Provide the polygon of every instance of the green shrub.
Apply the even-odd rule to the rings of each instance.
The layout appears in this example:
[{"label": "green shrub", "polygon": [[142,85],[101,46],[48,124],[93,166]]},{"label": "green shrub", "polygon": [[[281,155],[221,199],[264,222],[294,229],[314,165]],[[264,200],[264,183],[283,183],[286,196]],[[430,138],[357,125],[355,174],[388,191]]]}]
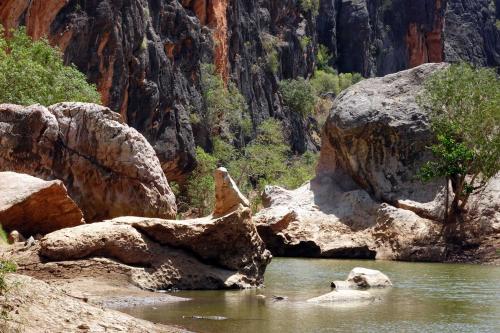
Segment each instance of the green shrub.
[{"label": "green shrub", "polygon": [[334,69],[329,65],[333,58],[328,49],[325,45],[319,44],[318,49],[316,55],[316,68],[319,70],[330,73],[334,73]]},{"label": "green shrub", "polygon": [[314,16],[316,16],[319,14],[320,0],[299,0],[300,7],[301,7],[303,11],[308,12],[312,12],[310,13]]},{"label": "green shrub", "polygon": [[301,36],[299,39],[300,45],[302,50],[306,50],[307,48],[311,43],[311,37],[307,36]]},{"label": "green shrub", "polygon": [[317,96],[323,95],[327,93],[332,93],[336,96],[340,91],[339,76],[333,73],[326,72],[322,70],[316,70],[313,77],[310,81],[313,88]]},{"label": "green shrub", "polygon": [[275,74],[278,73],[280,62],[278,48],[278,44],[279,40],[278,37],[271,35],[267,33],[261,33],[260,36],[262,46],[266,54],[266,65],[268,70]]},{"label": "green shrub", "polygon": [[214,197],[215,185],[213,177],[213,173],[217,166],[217,160],[213,156],[206,152],[201,147],[197,147],[196,150],[197,163],[198,163],[196,168],[189,177],[187,181],[187,194],[190,206],[195,209],[198,216],[208,215],[212,210],[214,206]]},{"label": "green shrub", "polygon": [[315,99],[314,90],[310,82],[303,79],[303,78],[299,78],[294,80],[284,80],[279,83],[279,89],[283,99],[284,104],[290,108],[294,112],[296,112],[304,116],[309,115],[313,111],[315,103]]},{"label": "green shrub", "polygon": [[202,94],[206,107],[206,111],[203,117],[203,123],[207,128],[211,137],[220,136],[229,139],[233,138],[233,133],[237,131],[241,126],[242,120],[242,115],[246,112],[247,108],[246,102],[236,86],[230,82],[225,86],[224,82],[216,70],[214,64],[201,64],[201,86]]},{"label": "green shrub", "polygon": [[78,71],[75,66],[65,66],[60,53],[57,49],[51,47],[46,40],[33,41],[26,33],[24,28],[13,31],[11,38],[6,38],[4,31],[0,27],[0,103],[11,103],[25,105],[29,105],[37,103],[48,106],[59,102],[72,101],[100,103],[100,96],[94,85],[88,83],[84,74]]},{"label": "green shrub", "polygon": [[258,127],[256,137],[245,147],[238,149],[218,137],[213,139],[213,150],[211,154],[198,147],[197,152],[198,166],[187,181],[187,195],[176,197],[183,202],[182,208],[194,208],[194,213],[199,216],[209,214],[214,204],[214,187],[213,172],[217,165],[225,166],[243,193],[250,199],[254,211],[260,207],[261,200],[260,193],[266,185],[279,185],[290,189],[294,189],[313,177],[317,154],[307,153],[301,156],[292,156],[285,139],[281,122],[272,118],[265,121]]},{"label": "green shrub", "polygon": [[278,179],[272,182],[277,185],[284,187],[288,189],[294,189],[299,187],[308,181],[312,179],[315,175],[315,170],[319,156],[319,153],[307,152],[302,155],[295,156],[289,159],[287,163],[288,165],[287,172],[283,173]]}]

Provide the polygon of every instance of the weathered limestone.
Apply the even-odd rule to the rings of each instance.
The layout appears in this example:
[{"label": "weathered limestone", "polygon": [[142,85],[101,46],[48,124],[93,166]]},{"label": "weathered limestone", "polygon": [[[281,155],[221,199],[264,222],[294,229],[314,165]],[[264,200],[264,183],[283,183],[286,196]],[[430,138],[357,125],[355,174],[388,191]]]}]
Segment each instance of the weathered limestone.
[{"label": "weathered limestone", "polygon": [[27,276],[15,274],[9,274],[6,278],[7,285],[14,286],[2,298],[2,306],[9,319],[0,321],[0,332],[22,332],[29,333],[52,332],[94,332],[98,333],[111,332],[158,333],[189,333],[189,332],[175,327],[171,327],[142,320],[114,310],[106,309],[90,304],[68,294],[67,290],[50,285],[42,281]]},{"label": "weathered limestone", "polygon": [[233,179],[230,176],[226,168],[221,167],[214,172],[214,176],[216,185],[216,192],[215,194],[216,198],[216,202],[213,214],[215,216],[220,216],[225,214],[237,208],[240,204],[245,207],[250,207],[250,204],[247,198],[241,193]]},{"label": "weathered limestone", "polygon": [[[418,180],[417,173],[423,163],[432,158],[428,148],[433,138],[425,112],[418,106],[417,97],[422,90],[425,79],[435,72],[446,68],[447,64],[426,64],[415,68],[379,78],[367,79],[351,87],[337,97],[323,131],[323,139],[320,158],[315,179],[297,190],[289,191],[276,187],[268,187],[265,191],[265,208],[256,215],[255,219],[260,234],[273,255],[344,258],[360,258],[428,261],[463,260],[459,257],[449,257],[453,251],[448,238],[444,239],[442,221],[445,199],[444,180],[438,180],[425,184]],[[483,246],[484,241],[498,243],[500,232],[500,174],[491,180],[483,191],[472,196],[467,207],[466,222],[457,231],[466,247],[481,249],[467,257],[485,258],[495,253],[494,246]],[[458,254],[465,252],[459,249]]]},{"label": "weathered limestone", "polygon": [[[121,217],[110,220],[59,230],[48,234],[28,249],[21,243],[6,252],[6,257],[10,257],[17,262],[22,272],[44,279],[65,278],[92,278],[97,277],[115,280],[126,280],[144,289],[222,289],[255,287],[262,284],[265,269],[271,258],[270,253],[265,247],[252,220],[250,208],[237,203],[238,206],[230,205],[231,210],[224,215],[183,221],[158,219],[143,217]],[[234,199],[239,192],[236,186],[224,189],[220,189],[228,183],[218,181],[216,192],[225,194],[216,199],[222,201],[226,197]],[[225,177],[232,183],[231,177],[226,172]]]},{"label": "weathered limestone", "polygon": [[12,172],[0,172],[0,223],[6,231],[16,231],[27,237],[38,234],[45,234],[63,228],[76,226],[84,223],[82,213],[76,204],[68,195],[65,187],[60,180],[47,181],[24,174],[20,174]]},{"label": "weathered limestone", "polygon": [[306,302],[315,303],[339,303],[360,302],[374,301],[376,299],[374,295],[366,291],[352,290],[335,290],[331,292],[308,300]]},{"label": "weathered limestone", "polygon": [[59,103],[48,108],[38,105],[26,107],[14,105],[0,105],[0,170],[26,173],[46,180],[59,179],[65,184],[69,194],[82,210],[87,223],[109,218],[128,215],[168,218],[176,217],[175,199],[153,149],[146,139],[134,129],[123,123],[120,115],[103,106],[81,103]]}]

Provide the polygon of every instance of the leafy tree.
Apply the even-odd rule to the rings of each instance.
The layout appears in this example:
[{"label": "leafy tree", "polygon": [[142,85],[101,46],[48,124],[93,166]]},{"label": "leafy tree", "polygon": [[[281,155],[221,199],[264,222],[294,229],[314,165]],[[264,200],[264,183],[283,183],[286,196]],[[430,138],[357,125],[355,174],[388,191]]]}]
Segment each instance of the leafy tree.
[{"label": "leafy tree", "polygon": [[330,73],[333,73],[334,71],[330,64],[333,58],[328,49],[325,45],[321,44],[319,44],[316,56],[316,67],[318,70]]},{"label": "leafy tree", "polygon": [[319,14],[320,0],[299,0],[302,10],[306,12],[311,12],[311,13],[313,16],[317,16]]},{"label": "leafy tree", "polygon": [[0,25],[0,103],[11,103],[25,105],[38,103],[46,106],[65,101],[74,101],[100,103],[100,96],[94,85],[88,83],[85,76],[73,65],[65,66],[59,50],[52,48],[46,40],[33,41],[26,33],[24,28],[14,30],[8,39]]},{"label": "leafy tree", "polygon": [[217,160],[211,155],[205,152],[201,147],[196,147],[197,162],[197,166],[190,176],[187,181],[187,194],[190,206],[195,209],[198,216],[208,215],[211,211],[214,205],[214,197],[215,185],[213,177],[213,172],[215,171],[217,164]]},{"label": "leafy tree", "polygon": [[279,178],[281,174],[287,171],[286,164],[286,160],[289,149],[285,142],[282,126],[280,122],[271,118],[262,123],[258,128],[256,137],[244,150],[241,158],[236,160],[229,164],[229,170],[234,176],[239,187],[240,186],[247,192],[251,189],[262,189],[265,185],[270,183]]},{"label": "leafy tree", "polygon": [[431,149],[435,159],[426,163],[420,170],[420,176],[424,181],[436,178],[445,178],[447,191],[450,183],[453,192],[450,205],[447,194],[445,205],[445,223],[458,222],[471,194],[483,187],[489,179],[497,173],[500,169],[500,81],[493,69],[475,68],[467,64],[455,64],[431,77],[425,85],[425,90],[419,100],[420,105],[427,111],[430,117],[431,127],[436,136],[436,140]]},{"label": "leafy tree", "polygon": [[203,117],[204,124],[208,129],[211,137],[220,136],[229,139],[233,137],[233,133],[238,131],[241,127],[242,121],[247,108],[245,100],[237,88],[233,83],[229,82],[226,87],[223,80],[217,72],[214,64],[202,64],[201,69],[201,83],[202,93],[206,106],[206,112]]},{"label": "leafy tree", "polygon": [[178,200],[182,200],[183,205],[179,209],[193,208],[197,216],[207,215],[213,207],[214,189],[213,172],[217,165],[226,166],[242,192],[249,197],[255,210],[260,206],[260,193],[266,184],[279,185],[291,189],[296,188],[313,177],[317,154],[307,153],[301,156],[291,156],[283,134],[282,124],[277,119],[268,119],[261,124],[257,130],[257,136],[244,148],[238,149],[220,138],[214,138],[212,154],[205,151],[198,146],[197,151],[198,166],[187,181],[187,194],[176,196]]},{"label": "leafy tree", "polygon": [[293,111],[305,116],[309,114],[313,111],[316,99],[313,88],[310,82],[302,78],[286,80],[279,82],[279,89],[283,98],[283,103],[287,106]]},{"label": "leafy tree", "polygon": [[321,96],[328,93],[333,93],[335,96],[339,94],[340,91],[339,76],[334,73],[321,70],[316,70],[313,77],[310,81],[313,88],[317,96]]}]

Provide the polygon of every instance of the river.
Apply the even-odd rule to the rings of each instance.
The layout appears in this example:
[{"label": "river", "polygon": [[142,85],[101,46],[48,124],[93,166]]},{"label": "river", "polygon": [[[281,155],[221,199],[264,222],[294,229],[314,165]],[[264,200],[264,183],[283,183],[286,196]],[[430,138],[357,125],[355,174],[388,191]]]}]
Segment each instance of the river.
[{"label": "river", "polygon": [[[201,333],[268,333],[377,332],[500,332],[500,267],[456,264],[412,263],[379,261],[309,259],[274,258],[266,272],[265,279],[266,287],[256,290],[232,291],[189,291],[175,292],[176,296],[191,298],[192,300],[162,306],[126,309],[127,313],[151,321],[177,325]],[[390,277],[395,286],[386,291],[378,291],[381,300],[367,304],[350,305],[317,305],[303,302],[310,298],[330,292],[330,281],[345,279],[352,268],[360,266],[380,270]],[[227,320],[194,319],[190,316],[224,316]],[[273,301],[272,295],[287,296],[287,301]],[[265,300],[256,296],[260,294],[267,296]]]}]

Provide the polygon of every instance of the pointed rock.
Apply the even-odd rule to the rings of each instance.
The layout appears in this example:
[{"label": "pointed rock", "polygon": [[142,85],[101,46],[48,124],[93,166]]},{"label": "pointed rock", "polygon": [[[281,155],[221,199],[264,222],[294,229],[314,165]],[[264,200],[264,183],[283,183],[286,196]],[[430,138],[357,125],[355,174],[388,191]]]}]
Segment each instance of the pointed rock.
[{"label": "pointed rock", "polygon": [[214,172],[215,184],[215,191],[216,201],[213,216],[221,216],[226,214],[236,209],[240,204],[245,207],[250,207],[249,200],[241,193],[236,184],[229,174],[226,168],[220,167]]}]

